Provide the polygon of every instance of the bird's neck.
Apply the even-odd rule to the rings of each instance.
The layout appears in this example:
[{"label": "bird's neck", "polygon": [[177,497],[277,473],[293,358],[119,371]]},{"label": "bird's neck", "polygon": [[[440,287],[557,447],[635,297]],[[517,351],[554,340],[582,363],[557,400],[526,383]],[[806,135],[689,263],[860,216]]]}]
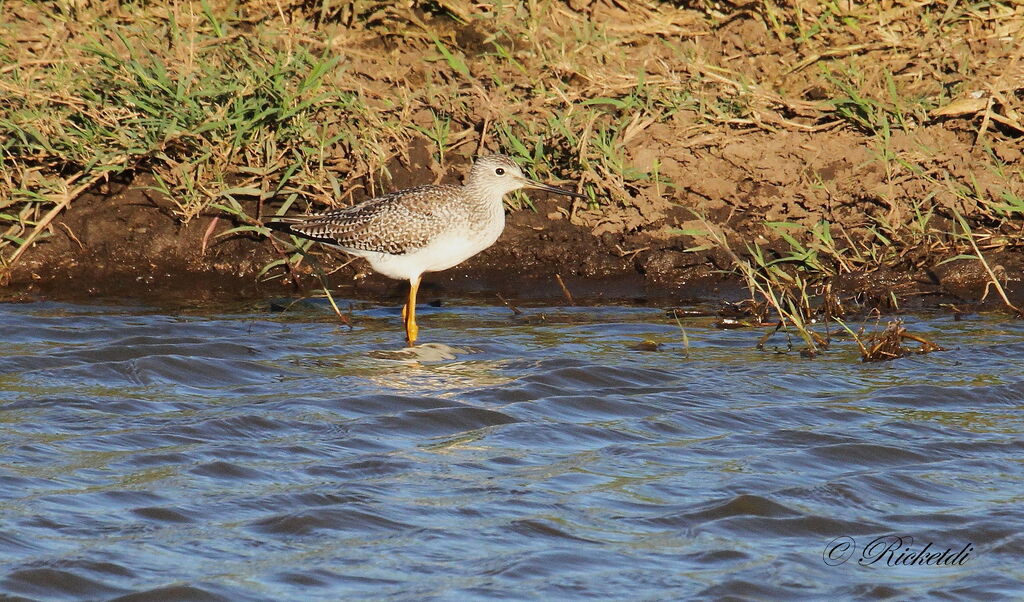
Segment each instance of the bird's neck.
[{"label": "bird's neck", "polygon": [[503,211],[503,198],[505,193],[492,188],[476,187],[471,184],[466,186],[469,202],[473,205],[475,209],[486,212]]}]

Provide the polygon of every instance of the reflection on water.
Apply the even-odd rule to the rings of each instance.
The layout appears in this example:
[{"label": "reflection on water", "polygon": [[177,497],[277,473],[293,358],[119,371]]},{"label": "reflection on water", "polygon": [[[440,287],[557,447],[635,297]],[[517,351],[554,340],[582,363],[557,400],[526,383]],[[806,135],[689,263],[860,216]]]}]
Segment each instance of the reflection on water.
[{"label": "reflection on water", "polygon": [[[1020,591],[1024,548],[1024,422],[1024,324],[982,317],[955,322],[944,316],[909,318],[912,329],[952,349],[884,364],[860,364],[854,347],[844,342],[816,360],[752,350],[759,332],[714,330],[707,319],[687,320],[688,358],[677,325],[657,310],[619,307],[533,309],[516,318],[503,308],[465,306],[422,310],[422,336],[435,343],[403,354],[399,321],[394,309],[363,308],[353,329],[337,326],[323,307],[285,314],[223,309],[190,315],[127,307],[88,307],[42,303],[0,306],[0,517],[0,595],[45,599],[107,599],[141,593],[145,599],[287,599],[534,597],[678,598],[683,596],[809,599],[895,597],[1008,598]],[[910,550],[973,547],[964,563],[938,566],[890,566],[861,556],[873,539],[896,535]],[[842,562],[839,538],[849,538],[855,555]],[[644,339],[660,343],[659,351],[640,351]]]}]

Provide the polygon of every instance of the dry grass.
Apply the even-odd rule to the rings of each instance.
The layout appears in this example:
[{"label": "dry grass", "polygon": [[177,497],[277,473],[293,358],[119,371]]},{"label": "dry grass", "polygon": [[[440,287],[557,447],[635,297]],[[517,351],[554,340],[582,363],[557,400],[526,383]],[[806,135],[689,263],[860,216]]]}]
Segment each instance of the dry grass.
[{"label": "dry grass", "polygon": [[[808,134],[848,130],[869,141],[892,189],[887,211],[873,213],[860,228],[867,236],[821,232],[801,220],[784,236],[769,228],[769,239],[793,243],[789,261],[824,276],[901,260],[906,249],[930,246],[957,253],[955,236],[929,221],[935,212],[955,203],[984,240],[1000,249],[1021,245],[1020,220],[1024,214],[1019,165],[1004,159],[1020,147],[1024,50],[1012,41],[1024,35],[1024,7],[1015,2],[689,2],[584,0],[489,3],[449,0],[414,4],[370,1],[282,3],[256,2],[130,3],[66,0],[52,3],[6,2],[0,17],[0,94],[10,101],[0,105],[0,258],[7,265],[52,228],[51,218],[73,201],[82,186],[122,173],[151,172],[183,221],[204,214],[233,216],[241,228],[259,231],[257,211],[283,211],[295,203],[346,204],[391,185],[388,168],[419,140],[431,150],[436,175],[482,149],[501,150],[522,159],[542,179],[572,179],[592,200],[574,207],[570,218],[599,232],[639,228],[664,216],[667,207],[690,202],[683,180],[701,177],[678,163],[673,171],[650,151],[652,139],[671,139],[681,152],[718,145],[755,132]],[[928,122],[970,132],[992,175],[984,187],[971,184],[975,172],[951,172],[931,153],[893,143],[894,132],[911,131]],[[911,183],[932,194],[906,198]],[[827,183],[807,182],[832,196]],[[288,199],[284,206],[263,204],[270,199]]]},{"label": "dry grass", "polygon": [[[853,333],[854,338],[860,349],[862,362],[877,362],[894,360],[913,354],[924,354],[939,351],[944,351],[945,349],[933,342],[922,337],[909,332],[900,320],[896,320],[888,324],[885,329],[870,334],[865,336],[862,328],[860,333]],[[918,344],[914,349],[905,345],[907,341]]]}]

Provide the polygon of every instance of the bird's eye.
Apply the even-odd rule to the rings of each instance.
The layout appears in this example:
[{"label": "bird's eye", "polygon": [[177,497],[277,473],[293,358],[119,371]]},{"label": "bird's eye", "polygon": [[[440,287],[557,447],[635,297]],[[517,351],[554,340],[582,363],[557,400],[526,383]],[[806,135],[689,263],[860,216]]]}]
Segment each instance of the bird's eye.
[{"label": "bird's eye", "polygon": [[496,168],[495,171],[496,175],[501,176],[505,174],[505,170],[506,169],[498,167],[500,168]]}]

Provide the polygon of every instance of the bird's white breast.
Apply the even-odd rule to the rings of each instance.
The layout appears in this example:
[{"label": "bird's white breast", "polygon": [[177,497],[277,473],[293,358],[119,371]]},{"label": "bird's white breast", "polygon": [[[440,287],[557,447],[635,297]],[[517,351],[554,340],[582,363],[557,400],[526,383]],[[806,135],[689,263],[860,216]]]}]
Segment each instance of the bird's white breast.
[{"label": "bird's white breast", "polygon": [[481,229],[460,227],[450,229],[436,236],[425,246],[417,250],[400,255],[372,252],[360,253],[370,264],[375,271],[394,279],[413,280],[425,272],[443,271],[459,264],[494,244],[504,229],[504,214],[502,208],[500,212],[495,212]]}]

